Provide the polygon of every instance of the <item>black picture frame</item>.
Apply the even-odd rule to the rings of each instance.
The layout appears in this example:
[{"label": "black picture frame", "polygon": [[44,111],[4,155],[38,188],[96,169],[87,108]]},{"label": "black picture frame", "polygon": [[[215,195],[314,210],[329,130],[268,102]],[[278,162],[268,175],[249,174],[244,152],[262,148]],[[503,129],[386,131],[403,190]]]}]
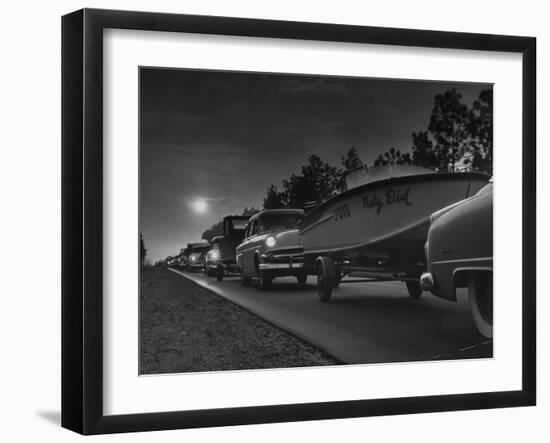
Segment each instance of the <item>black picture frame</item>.
[{"label": "black picture frame", "polygon": [[[62,24],[62,426],[83,434],[94,434],[293,421],[524,406],[535,405],[536,399],[536,68],[536,38],[402,29],[172,14],[83,9],[64,16]],[[508,52],[522,54],[523,83],[522,112],[523,229],[522,286],[522,389],[515,391],[445,395],[248,407],[105,416],[103,412],[102,274],[103,256],[102,200],[103,120],[103,30],[107,28],[309,40]]]}]

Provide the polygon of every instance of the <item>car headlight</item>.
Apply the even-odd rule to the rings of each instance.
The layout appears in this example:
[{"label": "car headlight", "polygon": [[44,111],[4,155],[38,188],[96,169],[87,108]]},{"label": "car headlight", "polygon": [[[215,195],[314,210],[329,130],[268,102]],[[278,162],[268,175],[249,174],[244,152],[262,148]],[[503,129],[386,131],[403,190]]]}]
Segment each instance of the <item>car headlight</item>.
[{"label": "car headlight", "polygon": [[195,258],[194,256],[190,258],[192,259],[190,260],[195,261],[196,257]]},{"label": "car headlight", "polygon": [[210,254],[210,258],[214,260],[217,260],[219,256],[219,253],[216,251],[212,251]]},{"label": "car headlight", "polygon": [[266,238],[266,245],[269,247],[274,247],[276,243],[276,239],[272,236],[270,236]]}]

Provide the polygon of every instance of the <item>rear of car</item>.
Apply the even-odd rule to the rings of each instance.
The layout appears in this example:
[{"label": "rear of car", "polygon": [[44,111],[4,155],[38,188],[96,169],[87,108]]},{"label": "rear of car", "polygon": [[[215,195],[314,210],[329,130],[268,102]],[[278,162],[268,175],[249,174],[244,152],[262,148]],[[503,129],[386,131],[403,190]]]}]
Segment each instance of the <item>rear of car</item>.
[{"label": "rear of car", "polygon": [[490,183],[472,197],[434,213],[431,218],[426,245],[427,272],[421,276],[421,287],[439,297],[453,301],[457,300],[456,288],[468,288],[470,306],[475,323],[481,333],[488,338],[492,338],[493,290],[493,184]]}]

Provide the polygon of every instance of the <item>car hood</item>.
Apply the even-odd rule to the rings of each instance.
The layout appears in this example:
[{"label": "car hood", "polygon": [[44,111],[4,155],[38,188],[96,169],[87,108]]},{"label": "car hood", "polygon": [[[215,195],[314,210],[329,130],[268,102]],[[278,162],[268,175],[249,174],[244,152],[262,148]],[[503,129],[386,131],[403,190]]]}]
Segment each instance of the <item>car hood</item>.
[{"label": "car hood", "polygon": [[298,229],[293,229],[291,230],[287,230],[274,232],[266,235],[265,237],[273,236],[276,241],[275,246],[267,249],[271,250],[286,249],[301,247],[301,245],[298,233]]}]

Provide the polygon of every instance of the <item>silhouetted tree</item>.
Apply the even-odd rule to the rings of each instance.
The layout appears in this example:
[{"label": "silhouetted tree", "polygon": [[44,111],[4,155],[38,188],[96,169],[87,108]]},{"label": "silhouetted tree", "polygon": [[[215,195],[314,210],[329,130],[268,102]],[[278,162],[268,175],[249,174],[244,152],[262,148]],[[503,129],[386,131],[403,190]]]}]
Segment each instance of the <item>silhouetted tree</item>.
[{"label": "silhouetted tree", "polygon": [[435,98],[435,105],[432,112],[428,129],[430,131],[434,144],[434,152],[436,156],[438,169],[442,171],[455,171],[457,163],[462,161],[463,165],[468,162],[466,154],[472,150],[472,145],[473,137],[471,131],[468,109],[461,101],[462,95],[454,88],[442,94],[437,94]]},{"label": "silhouetted tree", "polygon": [[356,148],[352,146],[348,151],[344,157],[342,157],[341,162],[345,169],[344,173],[351,172],[359,169],[363,169],[366,165],[364,165],[362,161],[359,157]]},{"label": "silhouetted tree", "polygon": [[294,174],[287,180],[283,180],[283,187],[282,200],[285,206],[291,208],[303,208],[305,204],[313,201],[320,202],[325,200],[338,191],[342,183],[343,172],[337,168],[323,162],[321,158],[315,155],[311,155],[308,160],[308,164],[301,168],[301,175]]},{"label": "silhouetted tree", "polygon": [[398,150],[392,147],[386,152],[378,156],[375,161],[374,166],[393,165],[412,164],[412,161],[410,153],[402,153]]},{"label": "silhouetted tree", "polygon": [[413,145],[411,149],[412,153],[412,164],[428,168],[437,168],[438,164],[438,159],[434,149],[433,142],[429,137],[427,131],[416,133],[413,132],[412,136],[413,140]]},{"label": "silhouetted tree", "polygon": [[212,238],[218,235],[222,235],[223,233],[223,220],[220,220],[209,228],[205,230],[202,234],[201,238],[209,241],[209,243],[212,239]]},{"label": "silhouetted tree", "polygon": [[456,171],[460,169],[473,169],[492,173],[492,90],[488,89],[481,92],[478,99],[473,103],[473,109],[469,110],[467,106],[461,103],[462,95],[453,88],[447,92],[435,95],[434,106],[427,131],[412,132],[413,145],[410,154],[403,154],[391,149],[387,152],[378,156],[374,165],[399,164],[412,164],[440,171]]},{"label": "silhouetted tree", "polygon": [[141,263],[142,265],[145,263],[146,253],[147,255],[147,250],[145,247],[143,237],[141,232],[139,233],[140,249],[140,257]]},{"label": "silhouetted tree", "polygon": [[484,89],[480,94],[478,98],[473,104],[473,109],[469,112],[470,126],[470,130],[475,140],[472,155],[472,168],[478,170],[487,172],[492,174],[493,150],[493,93],[492,89]]},{"label": "silhouetted tree", "polygon": [[275,185],[271,185],[267,191],[267,195],[264,199],[263,205],[264,209],[278,209],[286,207],[283,202],[283,193],[279,192]]},{"label": "silhouetted tree", "polygon": [[260,210],[253,207],[248,208],[246,206],[241,215],[244,215],[251,216],[259,212],[260,212]]}]

